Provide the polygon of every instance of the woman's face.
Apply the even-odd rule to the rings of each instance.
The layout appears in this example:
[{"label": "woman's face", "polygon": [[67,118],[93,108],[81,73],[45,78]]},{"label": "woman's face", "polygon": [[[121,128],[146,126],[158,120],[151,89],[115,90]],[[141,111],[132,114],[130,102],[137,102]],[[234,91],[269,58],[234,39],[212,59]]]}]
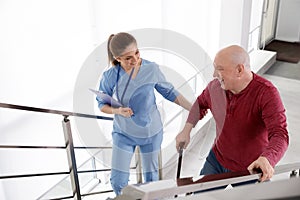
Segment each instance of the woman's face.
[{"label": "woman's face", "polygon": [[140,54],[139,50],[136,45],[137,44],[132,44],[127,47],[122,54],[122,55],[117,58],[116,58],[118,62],[120,62],[123,68],[128,70],[139,65],[140,65]]}]

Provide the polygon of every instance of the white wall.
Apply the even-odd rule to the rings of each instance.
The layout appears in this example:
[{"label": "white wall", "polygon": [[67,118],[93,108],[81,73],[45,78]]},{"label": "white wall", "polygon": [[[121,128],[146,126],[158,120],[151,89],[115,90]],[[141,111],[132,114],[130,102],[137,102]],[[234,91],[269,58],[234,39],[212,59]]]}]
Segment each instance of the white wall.
[{"label": "white wall", "polygon": [[281,0],[279,3],[279,9],[277,25],[276,37],[274,37],[278,40],[280,40],[292,42],[300,41],[300,1],[298,0]]},{"label": "white wall", "polygon": [[[0,0],[0,7],[0,92],[0,102],[72,111],[72,92],[77,74],[84,60],[93,48],[92,41],[92,33],[89,4],[84,0],[45,1],[33,0]],[[61,123],[62,117],[57,117],[41,115],[36,115],[30,112],[16,111],[0,108],[0,144],[17,145],[64,145]],[[1,175],[6,175],[24,173],[42,173],[52,171],[64,171],[68,169],[64,150],[58,152],[49,150],[54,154],[50,155],[41,150],[26,150],[22,151],[10,149],[0,149],[0,169]],[[55,183],[46,177],[47,180],[38,178],[23,178],[17,182],[13,179],[1,181],[0,194],[0,199],[36,199],[36,197]],[[57,162],[53,162],[53,158],[57,158]]]},{"label": "white wall", "polygon": [[243,22],[244,10],[244,0],[224,0],[226,1],[221,1],[221,6],[220,27],[219,38],[220,43],[219,46],[222,47],[232,44],[240,44],[245,48],[247,48],[247,42],[243,40],[242,35],[243,37],[243,23],[249,24],[248,20],[244,21]]},{"label": "white wall", "polygon": [[[89,5],[84,0],[70,1],[72,0],[62,1],[45,1],[29,0],[25,1],[13,0],[2,0],[0,8],[0,22],[1,26],[0,39],[0,53],[1,57],[0,62],[0,97],[0,101],[31,106],[37,106],[66,109],[70,109],[72,104],[72,97],[71,93],[76,76],[86,56],[93,49],[91,37],[92,32],[89,9]],[[65,97],[68,105],[67,108],[59,105],[54,101],[59,101]]]},{"label": "white wall", "polygon": [[162,28],[173,30],[183,34],[193,40],[203,48],[212,58],[219,47],[219,33],[220,25],[219,27],[221,16],[220,17],[221,9],[221,5],[220,1],[216,0],[207,1],[191,0],[184,1],[180,0],[163,0],[162,3]]},{"label": "white wall", "polygon": [[248,44],[249,44],[248,49],[248,51],[256,50],[260,45],[259,43],[260,39],[261,27],[262,27],[261,22],[262,24],[262,17],[263,1],[261,0],[252,0],[251,16],[250,25]]},{"label": "white wall", "polygon": [[236,44],[240,45],[250,52],[258,48],[259,36],[261,24],[261,20],[263,1],[259,0],[225,0],[221,2],[220,30],[219,35],[219,48],[221,48],[232,44]]}]

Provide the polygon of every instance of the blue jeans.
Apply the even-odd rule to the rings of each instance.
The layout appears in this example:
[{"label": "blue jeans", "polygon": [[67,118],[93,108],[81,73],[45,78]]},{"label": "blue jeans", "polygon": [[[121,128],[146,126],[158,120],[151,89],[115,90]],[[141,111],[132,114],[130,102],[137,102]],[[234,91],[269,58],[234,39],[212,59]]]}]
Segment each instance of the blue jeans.
[{"label": "blue jeans", "polygon": [[[209,154],[207,157],[203,167],[201,171],[200,170],[200,175],[218,174],[223,173],[231,172],[230,170],[223,167],[218,161],[213,151],[214,150],[210,150]],[[252,180],[243,182],[240,183],[232,184],[233,187],[238,186],[255,183],[258,180]],[[228,186],[226,185],[224,186],[222,186],[214,188],[201,191],[199,192],[209,191],[219,189],[224,189]]]},{"label": "blue jeans", "polygon": [[142,162],[143,175],[145,182],[155,181],[159,180],[158,171],[158,157],[160,150],[161,145],[163,136],[162,132],[157,134],[150,138],[139,138],[129,137],[122,134],[117,133],[113,133],[113,142],[112,165],[111,177],[110,179],[112,187],[116,195],[120,195],[123,188],[128,185],[129,177],[129,170],[132,157],[135,150],[136,146],[140,147]]},{"label": "blue jeans", "polygon": [[207,157],[203,167],[201,171],[200,170],[200,175],[204,175],[215,174],[225,173],[230,172],[230,170],[223,167],[218,161],[213,151],[214,150],[210,150],[209,155]]}]

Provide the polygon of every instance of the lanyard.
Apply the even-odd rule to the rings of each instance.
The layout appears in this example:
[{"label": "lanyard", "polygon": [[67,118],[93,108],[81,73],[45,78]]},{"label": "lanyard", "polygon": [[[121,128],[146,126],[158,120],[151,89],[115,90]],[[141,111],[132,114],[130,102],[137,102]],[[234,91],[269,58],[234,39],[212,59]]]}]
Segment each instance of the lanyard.
[{"label": "lanyard", "polygon": [[134,66],[132,69],[126,84],[125,87],[125,88],[122,95],[121,100],[120,100],[118,92],[118,87],[119,75],[121,67],[122,66],[119,66],[117,76],[116,90],[116,94],[119,102],[122,104],[123,104],[123,100],[125,93],[127,89],[133,73],[134,71]]}]

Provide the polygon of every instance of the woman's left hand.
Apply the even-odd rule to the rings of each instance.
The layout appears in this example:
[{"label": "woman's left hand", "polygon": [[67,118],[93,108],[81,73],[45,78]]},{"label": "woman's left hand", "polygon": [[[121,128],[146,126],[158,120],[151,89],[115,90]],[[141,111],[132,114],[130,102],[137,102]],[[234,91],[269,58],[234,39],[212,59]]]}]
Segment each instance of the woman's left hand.
[{"label": "woman's left hand", "polygon": [[130,117],[134,114],[131,108],[127,107],[120,107],[116,109],[115,110],[114,114],[118,114],[123,116],[126,117]]}]

